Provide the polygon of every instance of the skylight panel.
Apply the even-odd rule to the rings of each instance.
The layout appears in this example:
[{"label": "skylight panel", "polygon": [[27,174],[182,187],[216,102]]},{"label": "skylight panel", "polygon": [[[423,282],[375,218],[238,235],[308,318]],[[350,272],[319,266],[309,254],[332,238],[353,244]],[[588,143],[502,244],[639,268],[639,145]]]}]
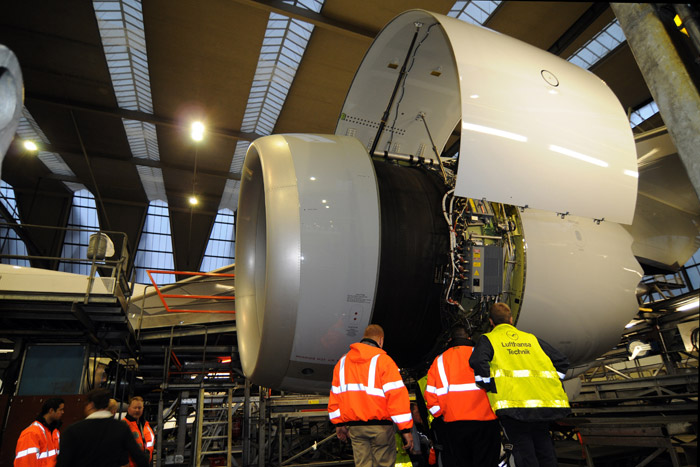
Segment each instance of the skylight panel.
[{"label": "skylight panel", "polygon": [[[104,51],[118,104],[120,108],[152,114],[153,110],[141,2],[133,0],[124,0],[107,2],[94,0],[93,4],[98,23]],[[122,120],[133,157],[159,161],[159,152],[155,125],[145,122],[123,119]],[[167,202],[161,169],[138,166],[138,172],[149,201],[159,199]]]},{"label": "skylight panel", "polygon": [[[27,247],[12,227],[4,225],[0,227],[0,252],[4,255],[28,256]],[[17,224],[21,224],[16,202],[14,190],[10,184],[0,180],[0,201],[6,210],[11,216]],[[2,263],[23,267],[30,267],[29,259],[9,258],[2,257]]]},{"label": "skylight panel", "polygon": [[219,210],[224,209],[229,209],[236,212],[238,205],[238,197],[239,193],[240,181],[228,179],[226,183],[224,189],[220,203]]},{"label": "skylight panel", "polygon": [[[569,61],[585,69],[589,69],[624,42],[626,39],[618,20],[614,19],[589,41],[568,58]],[[653,101],[637,110],[630,115],[630,126],[634,128],[649,118],[658,113],[658,107]]]},{"label": "skylight panel", "polygon": [[163,180],[162,172],[161,168],[138,165],[136,167],[147,197],[152,202],[158,200],[163,200],[167,199]]},{"label": "skylight panel", "polygon": [[[241,127],[242,131],[253,132],[263,135],[271,134],[281,111],[314,27],[308,23],[275,13],[270,13],[258,63]],[[323,5],[323,1],[313,0],[296,0],[283,2],[319,13]],[[236,168],[236,174],[240,171],[246,150],[239,151],[239,142],[233,158],[232,169]]]},{"label": "skylight panel", "polygon": [[61,257],[83,260],[83,262],[63,261],[59,263],[59,271],[88,275],[90,274],[91,266],[87,258],[87,253],[89,242],[89,236],[100,229],[94,196],[86,189],[81,189],[73,194],[71,209],[67,225],[68,228],[82,230],[67,230],[65,234],[62,250]]},{"label": "skylight panel", "polygon": [[[218,210],[229,209],[233,211],[237,210],[240,181],[228,179],[226,182]],[[238,140],[230,168],[230,173],[240,173],[242,170],[242,166],[247,150],[250,145],[249,141]]]},{"label": "skylight panel", "polygon": [[239,140],[236,144],[236,148],[234,152],[234,156],[231,163],[230,172],[233,173],[241,173],[244,160],[246,154],[249,147],[251,143],[248,141]]},{"label": "skylight panel", "polygon": [[585,69],[589,69],[609,53],[623,43],[626,39],[617,19],[614,19],[597,34],[573,54],[567,60]]},{"label": "skylight panel", "polygon": [[[30,140],[43,143],[47,145],[51,144],[49,140],[34,119],[25,106],[22,111],[22,116],[20,119],[16,133],[23,139]],[[75,175],[58,153],[46,151],[39,149],[37,157],[52,173],[69,177],[75,177]],[[83,185],[74,183],[63,183],[72,191],[76,191],[85,188]]]},{"label": "skylight panel", "polygon": [[[170,222],[167,203],[160,200],[156,200],[149,203],[148,211],[139,243],[134,263],[136,278],[136,282],[144,284],[152,284],[146,271],[148,269],[167,270],[174,271],[174,263]],[[153,277],[158,285],[175,283],[175,275],[166,273],[154,273]]]},{"label": "skylight panel", "polygon": [[653,101],[648,104],[631,113],[630,118],[630,124],[632,128],[636,127],[646,120],[650,118],[659,112],[658,105]]},{"label": "skylight panel", "polygon": [[320,13],[324,2],[321,0],[299,0],[293,1],[289,0],[285,0],[283,3],[289,4],[308,9],[317,13]]},{"label": "skylight panel", "polygon": [[483,25],[497,8],[502,1],[457,1],[453,6],[448,13],[448,16],[462,20],[475,25]]},{"label": "skylight panel", "polygon": [[219,210],[215,220],[202,262],[200,269],[201,272],[208,272],[234,263],[235,253],[235,228],[234,215],[231,209],[225,208]]}]

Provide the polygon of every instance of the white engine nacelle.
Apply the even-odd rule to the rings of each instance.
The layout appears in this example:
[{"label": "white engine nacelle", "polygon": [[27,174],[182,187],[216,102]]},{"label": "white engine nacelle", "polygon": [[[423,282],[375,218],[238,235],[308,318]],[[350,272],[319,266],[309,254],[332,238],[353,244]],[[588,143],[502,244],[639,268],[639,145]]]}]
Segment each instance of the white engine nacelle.
[{"label": "white engine nacelle", "polygon": [[[236,304],[239,347],[244,373],[257,385],[308,392],[328,390],[333,366],[369,323],[380,323],[386,330],[385,348],[401,367],[417,368],[429,361],[455,316],[483,326],[484,305],[497,300],[510,302],[518,316],[518,326],[543,338],[566,353],[574,364],[590,361],[617,344],[622,328],[637,312],[635,289],[643,274],[631,251],[632,237],[616,222],[631,223],[637,188],[635,148],[626,115],[612,92],[594,75],[552,55],[501,34],[440,15],[414,9],[399,16],[383,29],[365,56],[348,93],[335,135],[278,135],[261,138],[251,145],[243,168],[237,220]],[[496,293],[482,291],[480,248],[492,245],[502,254]],[[442,167],[437,156],[458,124],[461,140],[458,170]],[[483,211],[472,210],[475,199]]]}]

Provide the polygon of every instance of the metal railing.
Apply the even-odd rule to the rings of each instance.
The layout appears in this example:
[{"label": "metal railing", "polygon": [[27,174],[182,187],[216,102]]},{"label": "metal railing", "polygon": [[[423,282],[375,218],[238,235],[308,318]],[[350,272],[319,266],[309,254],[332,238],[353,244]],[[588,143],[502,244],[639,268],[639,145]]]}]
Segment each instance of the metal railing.
[{"label": "metal railing", "polygon": [[[164,293],[154,279],[153,274],[166,274],[190,276],[196,277],[213,278],[215,282],[218,278],[233,278],[236,274],[179,271],[155,270],[150,269],[146,271],[164,307],[167,312],[184,312],[207,313],[228,313],[235,314],[235,310],[205,309],[186,309],[170,307],[165,299],[169,298],[182,299],[207,300],[203,305],[210,303],[214,303],[219,300],[224,301],[235,301],[235,295],[210,295],[188,294],[172,294]],[[169,284],[172,286],[177,284]]]},{"label": "metal railing", "polygon": [[[29,261],[31,267],[45,266],[41,269],[57,271],[62,263],[80,264],[89,266],[88,282],[83,303],[88,304],[98,272],[100,278],[110,278],[114,280],[112,294],[116,294],[118,286],[124,297],[130,297],[132,289],[127,278],[130,256],[128,246],[128,236],[123,232],[84,228],[59,227],[29,224],[20,224],[0,222],[0,228],[14,231],[22,242],[23,240],[30,251],[25,239],[32,240],[32,231],[52,231],[60,234],[60,240],[65,239],[66,232],[83,232],[88,233],[92,236],[98,235],[96,242],[101,242],[105,235],[114,243],[115,252],[112,256],[103,258],[94,253],[91,258],[78,258],[37,254],[19,255],[0,253],[0,261],[5,262],[10,259],[25,260]],[[55,244],[58,240],[55,235],[50,241]],[[89,252],[90,245],[83,245],[79,246],[87,247]]]}]

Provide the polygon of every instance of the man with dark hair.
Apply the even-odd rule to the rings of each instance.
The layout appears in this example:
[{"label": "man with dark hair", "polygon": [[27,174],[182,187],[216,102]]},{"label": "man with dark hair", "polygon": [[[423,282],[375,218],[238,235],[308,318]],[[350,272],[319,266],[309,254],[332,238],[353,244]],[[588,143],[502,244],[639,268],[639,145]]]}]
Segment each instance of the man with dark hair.
[{"label": "man with dark hair", "polygon": [[105,389],[94,389],[86,395],[85,419],[70,426],[65,430],[61,442],[61,450],[58,456],[56,467],[121,467],[129,463],[129,455],[134,460],[136,465],[140,467],[148,467],[148,459],[139,448],[126,424],[113,418],[113,414],[109,411],[110,393]]},{"label": "man with dark hair", "polygon": [[450,465],[476,467],[494,467],[498,465],[500,450],[500,431],[496,417],[491,408],[485,391],[476,385],[474,373],[469,364],[474,345],[463,326],[456,326],[452,329],[448,349],[435,358],[428,372],[425,396],[428,409],[434,417],[442,417],[444,424],[445,444],[447,448]]},{"label": "man with dark hair", "polygon": [[487,390],[492,409],[498,417],[506,437],[513,445],[513,453],[517,467],[527,467],[531,466],[550,467],[558,465],[553,443],[549,433],[549,423],[570,414],[569,402],[561,382],[569,366],[567,357],[544,341],[514,327],[510,308],[505,303],[495,303],[490,310],[490,320],[493,330],[482,336],[468,362],[474,370],[476,383]]},{"label": "man with dark hair", "polygon": [[413,420],[411,414],[409,396],[396,364],[382,348],[384,341],[384,331],[378,324],[368,325],[361,341],[350,346],[350,351],[341,358],[334,368],[332,386],[328,406],[329,417],[332,423],[336,425],[336,435],[343,441],[349,437],[352,442],[355,465],[361,467],[384,467],[394,466],[396,457],[396,445],[394,424],[396,424],[406,443],[403,448],[408,452],[414,447],[411,431]]},{"label": "man with dark hair", "polygon": [[60,398],[50,398],[43,403],[41,411],[34,422],[21,433],[16,446],[16,456],[14,462],[14,467],[52,467],[56,465],[56,457],[59,451],[60,433],[59,434],[60,420],[64,413],[64,400]]}]

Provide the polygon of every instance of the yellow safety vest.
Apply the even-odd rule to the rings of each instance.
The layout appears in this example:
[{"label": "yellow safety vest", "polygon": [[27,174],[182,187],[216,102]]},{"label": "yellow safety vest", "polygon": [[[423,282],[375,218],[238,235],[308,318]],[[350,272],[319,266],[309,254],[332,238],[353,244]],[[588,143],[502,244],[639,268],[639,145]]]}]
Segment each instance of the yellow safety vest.
[{"label": "yellow safety vest", "polygon": [[501,324],[485,335],[489,340],[495,353],[490,363],[491,375],[495,383],[496,393],[489,392],[488,396],[493,412],[506,409],[533,408],[569,408],[569,402],[560,380],[564,376],[556,371],[550,359],[542,349],[535,335],[524,332],[508,324]]}]

